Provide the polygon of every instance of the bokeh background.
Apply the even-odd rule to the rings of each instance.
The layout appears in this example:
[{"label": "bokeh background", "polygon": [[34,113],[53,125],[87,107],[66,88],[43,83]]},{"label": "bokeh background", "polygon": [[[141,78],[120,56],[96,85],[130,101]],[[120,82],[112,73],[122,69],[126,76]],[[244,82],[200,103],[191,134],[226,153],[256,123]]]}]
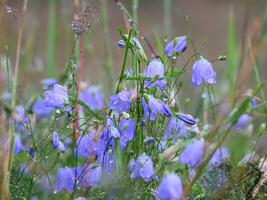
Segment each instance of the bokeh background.
[{"label": "bokeh background", "polygon": [[[171,21],[169,37],[171,40],[174,36],[185,35],[191,35],[198,50],[205,57],[211,60],[220,55],[227,54],[227,24],[229,13],[233,14],[235,19],[237,35],[237,41],[240,42],[242,34],[245,15],[249,15],[248,20],[248,34],[253,31],[253,27],[263,19],[266,5],[266,0],[257,0],[253,1],[239,0],[170,0],[171,6],[168,15]],[[22,41],[21,62],[19,72],[19,92],[22,96],[27,91],[31,91],[38,90],[38,85],[42,79],[52,77],[57,78],[63,73],[68,59],[71,57],[73,44],[73,32],[71,26],[74,14],[74,1],[70,0],[56,0],[56,18],[55,22],[56,26],[55,54],[56,62],[53,74],[47,74],[49,56],[48,43],[49,3],[52,1],[46,0],[28,0],[28,7],[25,18],[25,27],[23,33]],[[109,84],[106,72],[103,67],[107,61],[105,53],[103,21],[101,10],[100,14],[95,16],[92,32],[85,41],[85,71],[83,79],[90,84],[100,84],[106,91]],[[138,23],[140,28],[150,42],[155,45],[157,36],[163,40],[166,29],[164,23],[164,0],[140,0],[138,11]],[[0,32],[0,53],[2,54],[6,47],[12,64],[14,63],[16,51],[18,28],[18,22],[20,18],[22,5],[23,1],[19,0],[4,1],[15,11],[18,18],[17,20],[4,12],[1,5]],[[121,11],[114,0],[106,0],[107,6],[109,26],[109,39],[112,51],[112,61],[115,72],[115,79],[118,79],[118,74],[123,58],[123,50],[117,47],[117,42],[120,38],[118,30],[119,26],[125,31],[125,22]],[[190,72],[185,78],[184,88],[188,89],[183,91],[184,96],[193,98],[196,92],[191,85],[190,76]],[[228,62],[221,62],[215,65],[219,80],[223,81],[226,75],[224,72]],[[266,74],[265,68],[266,58],[263,56],[261,60],[261,77],[264,81]],[[192,51],[189,46],[186,54],[181,58],[180,63],[184,63],[188,58]],[[123,0],[122,3],[131,11],[131,0]],[[97,5],[102,11],[102,5],[101,0],[89,1]],[[1,90],[6,77],[1,77]]]}]

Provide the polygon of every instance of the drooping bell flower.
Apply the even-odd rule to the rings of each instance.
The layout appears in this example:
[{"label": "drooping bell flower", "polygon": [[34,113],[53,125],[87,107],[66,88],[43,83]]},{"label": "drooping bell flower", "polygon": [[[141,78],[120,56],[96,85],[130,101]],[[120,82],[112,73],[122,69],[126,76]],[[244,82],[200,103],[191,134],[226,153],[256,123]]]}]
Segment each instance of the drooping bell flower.
[{"label": "drooping bell flower", "polygon": [[136,180],[140,178],[142,178],[145,182],[149,182],[153,180],[156,176],[155,175],[153,164],[151,158],[144,154],[140,156],[139,156],[136,161],[134,159],[130,161],[128,168],[129,168],[130,174],[131,179]]},{"label": "drooping bell flower", "polygon": [[135,130],[134,121],[134,120],[130,118],[128,119],[122,119],[119,124],[118,129],[120,133],[121,137],[120,138],[120,142],[123,150],[124,148],[125,150],[127,143],[127,142],[131,141],[133,139]]},{"label": "drooping bell flower", "polygon": [[[14,154],[17,155],[24,150],[24,146],[21,140],[20,136],[16,135],[14,139],[14,143],[13,148]],[[6,141],[9,143],[9,140]]]},{"label": "drooping bell flower", "polygon": [[109,107],[111,110],[116,110],[122,112],[126,112],[130,109],[131,105],[132,97],[132,91],[124,90],[117,94],[110,96],[110,100]]},{"label": "drooping bell flower", "polygon": [[209,162],[209,165],[212,166],[217,165],[215,166],[220,166],[223,162],[224,161],[228,159],[229,159],[230,155],[229,157],[229,152],[227,148],[226,147],[222,147],[218,149],[217,150],[214,154]]},{"label": "drooping bell flower", "polygon": [[53,148],[56,148],[54,149],[58,148],[59,144],[59,134],[57,132],[53,132],[52,137],[52,144]]},{"label": "drooping bell flower", "polygon": [[180,177],[173,173],[172,173],[163,177],[163,178],[157,189],[156,193],[157,199],[162,200],[182,200],[183,198],[183,187],[182,182]]},{"label": "drooping bell flower", "polygon": [[78,138],[76,146],[75,153],[77,153],[77,156],[81,156],[82,157],[86,160],[93,156],[99,155],[97,154],[100,152],[102,152],[102,149],[105,148],[105,145],[101,139],[98,139],[98,141],[94,139],[95,133],[93,132],[89,133],[91,134],[86,134],[82,135]]},{"label": "drooping bell flower", "polygon": [[66,149],[64,143],[60,141],[59,142],[58,150],[62,153],[65,153]]},{"label": "drooping bell flower", "polygon": [[54,189],[54,193],[57,193],[65,189],[67,192],[72,193],[74,189],[75,181],[75,175],[74,170],[68,167],[63,167],[65,168],[59,168],[57,171],[55,184]]},{"label": "drooping bell flower", "polygon": [[252,98],[250,102],[252,107],[255,107],[257,104],[257,100],[258,99],[254,98],[253,99]]},{"label": "drooping bell flower", "polygon": [[148,78],[155,79],[155,80],[150,81],[146,80],[144,83],[144,86],[149,89],[150,88],[152,88],[156,86],[161,90],[163,90],[167,82],[166,81],[164,78],[165,77],[164,72],[165,74],[165,68],[163,64],[160,59],[153,59],[153,61],[152,59],[146,68],[145,68],[143,72],[143,76]]},{"label": "drooping bell flower", "polygon": [[155,142],[155,138],[150,136],[149,136],[145,138],[143,142],[145,145],[150,145],[154,143]]},{"label": "drooping bell flower", "polygon": [[167,141],[167,140],[171,139],[175,140],[180,137],[184,137],[184,138],[188,136],[188,132],[187,134],[185,123],[181,120],[178,119],[174,117],[171,117],[169,121],[164,134],[162,139],[163,141]]},{"label": "drooping bell flower", "polygon": [[53,132],[52,137],[52,145],[54,149],[58,149],[61,153],[65,153],[66,149],[64,145],[59,139],[59,134],[57,132]]},{"label": "drooping bell flower", "polygon": [[86,88],[88,89],[80,93],[80,99],[90,107],[94,110],[101,110],[103,108],[104,104],[104,95],[100,88],[101,87],[96,86],[92,86],[88,88]]},{"label": "drooping bell flower", "polygon": [[33,159],[35,155],[35,151],[34,148],[30,147],[28,151],[29,154]]},{"label": "drooping bell flower", "polygon": [[117,46],[120,48],[125,48],[125,44],[124,40],[120,39],[117,43]]},{"label": "drooping bell flower", "polygon": [[200,140],[196,140],[188,144],[180,155],[180,159],[178,160],[182,163],[185,164],[190,168],[197,168],[202,161],[205,151],[205,144],[204,139],[198,139]]},{"label": "drooping bell flower", "polygon": [[101,166],[98,166],[94,168],[93,169],[91,165],[87,165],[87,164],[81,167],[77,167],[76,169],[73,170],[77,170],[78,183],[80,187],[81,187],[84,189],[91,187],[94,187],[101,183],[102,175],[102,170]]},{"label": "drooping bell flower", "polygon": [[192,72],[192,82],[193,86],[200,86],[200,85],[205,83],[206,84],[214,85],[216,82],[216,73],[213,69],[213,67],[211,63],[207,60],[203,58],[199,58],[193,65]]},{"label": "drooping bell flower", "polygon": [[142,105],[144,112],[144,116],[148,118],[153,121],[157,119],[157,113],[159,113],[167,117],[169,117],[172,115],[171,111],[167,105],[161,100],[156,98],[152,95],[147,95],[147,103],[145,97],[142,98]]},{"label": "drooping bell flower", "polygon": [[241,114],[243,115],[240,115],[236,123],[233,127],[234,130],[238,132],[239,132],[246,129],[251,123],[252,121],[252,117],[250,115],[246,114]]},{"label": "drooping bell flower", "polygon": [[2,94],[1,92],[1,101],[5,103],[9,102],[12,98],[12,94],[10,92],[6,91],[5,90]]},{"label": "drooping bell flower", "polygon": [[114,150],[111,148],[105,148],[102,152],[98,154],[98,162],[102,167],[103,173],[104,173],[109,176],[113,175],[114,172],[116,168],[115,158],[114,154]]},{"label": "drooping bell flower", "polygon": [[193,126],[197,124],[197,122],[195,118],[191,115],[190,114],[178,113],[178,119],[182,120],[182,121],[191,126]]},{"label": "drooping bell flower", "polygon": [[32,110],[35,114],[37,118],[37,119],[41,119],[49,117],[49,116],[53,110],[53,108],[45,106],[44,101],[42,99],[38,99],[33,105]]},{"label": "drooping bell flower", "polygon": [[106,125],[102,133],[100,138],[107,143],[110,139],[111,141],[109,129],[110,126],[114,126],[114,123],[112,119],[111,118],[107,118],[106,121]]},{"label": "drooping bell flower", "polygon": [[23,106],[19,105],[15,107],[15,115],[14,113],[15,119],[15,125],[16,131],[21,132],[25,132],[23,133],[27,132],[27,126],[28,126],[30,122],[28,117],[26,113],[26,111]]},{"label": "drooping bell flower", "polygon": [[45,106],[54,108],[59,109],[64,107],[68,100],[68,94],[67,89],[63,86],[56,84],[53,87],[53,89],[49,90],[44,93],[45,98],[44,99],[44,104]]},{"label": "drooping bell flower", "polygon": [[109,137],[112,138],[116,139],[120,138],[120,134],[118,130],[118,129],[113,126],[109,126],[108,131]]},{"label": "drooping bell flower", "polygon": [[167,56],[171,56],[174,52],[179,53],[183,53],[185,51],[187,43],[186,40],[186,36],[179,36],[181,37],[177,37],[173,40],[167,44],[164,50],[164,52]]},{"label": "drooping bell flower", "polygon": [[42,80],[42,84],[44,88],[45,89],[46,89],[50,87],[53,87],[56,83],[57,85],[57,81],[56,80],[52,78],[50,78]]},{"label": "drooping bell flower", "polygon": [[[139,38],[133,37],[132,37],[130,41],[132,46],[138,53],[141,57],[142,59],[146,61],[147,59],[146,55],[142,46],[138,39]],[[124,40],[119,40],[117,43],[118,47],[121,48],[125,48],[126,45]],[[128,37],[128,35],[124,35],[127,37]]]}]

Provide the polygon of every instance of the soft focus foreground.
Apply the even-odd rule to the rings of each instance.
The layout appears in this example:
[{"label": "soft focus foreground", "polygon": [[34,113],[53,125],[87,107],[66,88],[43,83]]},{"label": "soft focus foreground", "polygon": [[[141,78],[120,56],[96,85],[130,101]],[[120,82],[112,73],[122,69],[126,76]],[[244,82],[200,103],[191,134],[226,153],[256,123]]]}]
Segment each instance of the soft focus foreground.
[{"label": "soft focus foreground", "polygon": [[[196,9],[193,0],[184,3],[172,0],[144,2],[138,0],[126,1],[61,1],[51,0],[44,2],[25,0],[19,2],[0,0],[0,23],[4,24],[1,40],[0,108],[1,112],[0,119],[0,199],[123,199],[149,199],[170,200],[197,199],[266,199],[267,170],[266,166],[267,140],[266,128],[267,110],[264,81],[266,58],[267,4],[263,2],[244,1],[228,2],[222,1],[220,9],[224,9],[217,21],[199,21],[198,28],[194,27],[194,17],[198,15],[204,18],[211,15]],[[217,33],[212,27],[224,22]],[[212,10],[208,1],[203,1],[202,6],[206,4],[208,11]],[[155,12],[145,11],[148,6]],[[212,37],[207,36],[199,37],[205,32]],[[37,17],[43,12],[43,19]],[[114,27],[114,18],[120,18],[116,22]],[[161,13],[159,20],[157,13]],[[183,31],[176,27],[183,27]]]}]

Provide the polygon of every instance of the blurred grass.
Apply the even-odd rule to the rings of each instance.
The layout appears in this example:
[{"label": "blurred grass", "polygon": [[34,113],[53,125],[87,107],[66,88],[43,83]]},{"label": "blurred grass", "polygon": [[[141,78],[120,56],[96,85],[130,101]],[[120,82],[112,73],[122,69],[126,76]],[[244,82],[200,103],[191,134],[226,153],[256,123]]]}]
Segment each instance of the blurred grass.
[{"label": "blurred grass", "polygon": [[236,28],[234,14],[233,16],[232,10],[230,10],[228,18],[228,27],[227,46],[227,58],[228,62],[227,69],[227,76],[228,86],[230,90],[230,93],[231,97],[234,97],[235,89],[235,85],[237,72],[238,62],[238,53],[236,37]]},{"label": "blurred grass", "polygon": [[47,73],[48,77],[56,77],[56,48],[57,40],[56,42],[57,36],[57,32],[56,28],[57,24],[56,19],[56,7],[57,1],[55,0],[49,0],[49,10],[48,27],[47,38],[48,36],[47,43],[47,67]]},{"label": "blurred grass", "polygon": [[115,83],[114,77],[113,58],[111,46],[110,40],[109,21],[109,15],[107,7],[108,1],[106,0],[101,0],[102,8],[102,19],[103,23],[104,39],[105,53],[106,59],[106,63],[104,63],[104,68],[106,71],[108,75],[108,76],[109,84],[108,82],[109,87],[109,91],[112,91],[114,83]]}]

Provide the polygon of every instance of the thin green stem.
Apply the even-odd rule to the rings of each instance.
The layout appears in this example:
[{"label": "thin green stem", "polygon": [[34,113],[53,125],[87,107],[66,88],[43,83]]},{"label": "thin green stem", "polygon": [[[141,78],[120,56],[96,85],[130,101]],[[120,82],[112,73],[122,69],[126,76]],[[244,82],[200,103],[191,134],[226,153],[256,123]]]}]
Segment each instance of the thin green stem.
[{"label": "thin green stem", "polygon": [[127,41],[126,48],[125,52],[122,66],[119,79],[118,84],[117,84],[115,93],[117,94],[119,92],[120,86],[122,82],[124,76],[123,76],[125,71],[127,60],[129,48],[131,39],[132,32],[132,28],[131,28],[128,35]]}]

